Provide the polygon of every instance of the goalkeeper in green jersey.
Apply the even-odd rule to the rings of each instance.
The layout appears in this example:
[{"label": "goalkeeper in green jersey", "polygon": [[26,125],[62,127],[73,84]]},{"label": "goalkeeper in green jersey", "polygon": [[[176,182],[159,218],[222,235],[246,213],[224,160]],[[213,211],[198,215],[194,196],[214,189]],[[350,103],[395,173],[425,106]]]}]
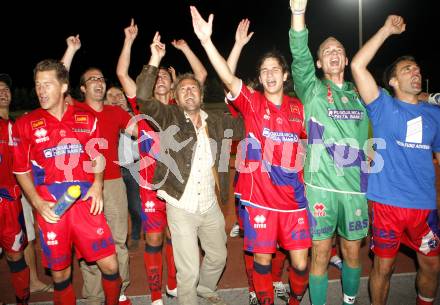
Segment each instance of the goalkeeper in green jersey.
[{"label": "goalkeeper in green jersey", "polygon": [[344,80],[344,73],[348,62],[343,45],[335,37],[330,37],[323,41],[318,50],[317,68],[322,69],[324,76],[323,80],[317,77],[314,62],[308,46],[308,31],[305,25],[306,0],[291,0],[292,22],[289,34],[291,51],[293,56],[292,71],[296,93],[304,105],[308,138],[307,155],[304,170],[304,177],[310,212],[312,216],[312,235],[313,241],[311,267],[309,279],[311,301],[315,305],[322,305],[326,303],[328,280],[327,270],[334,232],[340,236],[342,254],[343,258],[342,277],[344,304],[354,304],[359,285],[361,272],[360,253],[361,242],[368,232],[368,209],[365,195],[367,178],[368,164],[365,152],[368,135],[368,120],[366,111],[353,84]]}]

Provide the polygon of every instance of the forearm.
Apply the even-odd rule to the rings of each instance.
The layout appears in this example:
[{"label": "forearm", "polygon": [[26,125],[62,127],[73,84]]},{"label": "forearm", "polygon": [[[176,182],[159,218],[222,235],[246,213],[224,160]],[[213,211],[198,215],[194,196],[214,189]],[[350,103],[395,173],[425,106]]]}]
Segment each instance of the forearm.
[{"label": "forearm", "polygon": [[61,60],[61,61],[68,71],[70,71],[72,61],[73,61],[74,56],[76,52],[76,50],[69,48],[67,48]]},{"label": "forearm", "polygon": [[151,99],[153,95],[153,90],[155,82],[157,76],[158,68],[160,61],[155,61],[150,58],[149,64],[144,66],[141,72],[138,76],[136,80],[136,88],[137,86],[136,95],[138,100],[146,101]]},{"label": "forearm", "polygon": [[291,27],[293,30],[298,32],[303,30],[305,27],[305,12],[301,12],[303,13],[292,13],[291,18]]},{"label": "forearm", "polygon": [[237,65],[241,52],[243,48],[243,45],[236,43],[235,43],[229,55],[227,60],[227,64],[232,74],[235,74]]},{"label": "forearm", "polygon": [[32,205],[35,206],[35,202],[36,202],[41,199],[41,198],[38,193],[33,182],[33,179],[30,173],[24,173],[22,174],[16,174],[16,178],[22,189],[27,198]]},{"label": "forearm", "polygon": [[240,87],[240,82],[231,71],[228,66],[226,61],[220,54],[214,45],[210,39],[205,42],[201,43],[206,52],[210,61],[217,73],[220,78],[227,88],[227,89],[231,91],[234,96],[236,96]]},{"label": "forearm", "polygon": [[181,49],[181,50],[185,56],[189,63],[196,79],[203,85],[205,81],[207,76],[207,72],[203,64],[202,63],[192,50],[188,47]]},{"label": "forearm", "polygon": [[365,69],[374,57],[377,52],[382,45],[385,41],[391,34],[385,27],[382,27],[374,36],[369,39],[361,49],[357,52],[352,61],[351,65],[352,69]]},{"label": "forearm", "polygon": [[94,172],[94,181],[93,183],[95,186],[103,188],[104,178],[104,171]]},{"label": "forearm", "polygon": [[367,67],[377,52],[380,47],[384,42],[391,34],[386,28],[382,27],[357,53],[354,57],[351,64],[351,69],[353,78],[355,82],[360,95],[366,105],[374,101],[379,95],[379,90],[376,82],[372,74],[368,71]]},{"label": "forearm", "polygon": [[133,98],[136,94],[136,84],[132,78],[128,74],[131,57],[131,49],[133,41],[129,40],[125,40],[121,53],[118,60],[116,72],[118,78],[123,88],[126,95]]}]

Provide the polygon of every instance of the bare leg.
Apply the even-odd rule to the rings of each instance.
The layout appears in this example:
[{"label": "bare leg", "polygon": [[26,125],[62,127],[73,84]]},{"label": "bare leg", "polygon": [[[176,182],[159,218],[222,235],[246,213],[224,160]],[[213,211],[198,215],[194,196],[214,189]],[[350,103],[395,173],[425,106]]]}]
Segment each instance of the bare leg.
[{"label": "bare leg", "polygon": [[24,251],[25,260],[30,270],[30,291],[31,293],[38,292],[53,292],[53,289],[52,285],[49,285],[39,280],[36,265],[35,241],[35,240],[31,241],[30,240]]},{"label": "bare leg", "polygon": [[419,269],[417,273],[416,283],[418,290],[419,295],[426,298],[435,298],[438,288],[440,268],[440,256],[427,256],[417,253],[417,257],[419,264]]},{"label": "bare leg", "polygon": [[373,305],[385,305],[387,300],[390,286],[390,279],[394,269],[396,258],[381,258],[376,255],[374,258],[374,263],[373,268],[370,273],[369,285],[370,289],[371,299]]}]

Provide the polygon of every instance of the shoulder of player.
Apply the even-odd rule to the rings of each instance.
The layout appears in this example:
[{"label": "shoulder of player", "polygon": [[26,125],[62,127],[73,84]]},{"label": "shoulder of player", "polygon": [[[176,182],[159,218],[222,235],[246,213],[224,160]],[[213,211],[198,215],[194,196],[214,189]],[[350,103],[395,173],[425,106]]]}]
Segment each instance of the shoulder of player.
[{"label": "shoulder of player", "polygon": [[20,126],[18,125],[24,125],[28,123],[32,123],[34,121],[40,120],[44,120],[44,116],[42,112],[44,111],[43,109],[40,108],[27,112],[15,119],[14,125]]}]

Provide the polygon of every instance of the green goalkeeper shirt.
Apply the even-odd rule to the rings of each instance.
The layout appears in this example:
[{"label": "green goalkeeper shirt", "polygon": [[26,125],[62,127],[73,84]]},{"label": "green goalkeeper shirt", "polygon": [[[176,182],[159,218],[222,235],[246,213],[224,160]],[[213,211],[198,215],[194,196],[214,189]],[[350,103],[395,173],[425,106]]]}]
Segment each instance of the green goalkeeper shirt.
[{"label": "green goalkeeper shirt", "polygon": [[328,79],[319,79],[316,74],[313,58],[308,47],[308,29],[298,32],[291,29],[289,33],[291,52],[294,60],[291,67],[296,93],[304,105],[306,128],[308,136],[307,154],[304,169],[304,177],[307,185],[325,190],[347,193],[365,193],[367,184],[367,165],[365,152],[367,148],[366,142],[368,138],[368,120],[365,108],[361,101],[356,89],[352,83],[345,81],[341,88]]}]

